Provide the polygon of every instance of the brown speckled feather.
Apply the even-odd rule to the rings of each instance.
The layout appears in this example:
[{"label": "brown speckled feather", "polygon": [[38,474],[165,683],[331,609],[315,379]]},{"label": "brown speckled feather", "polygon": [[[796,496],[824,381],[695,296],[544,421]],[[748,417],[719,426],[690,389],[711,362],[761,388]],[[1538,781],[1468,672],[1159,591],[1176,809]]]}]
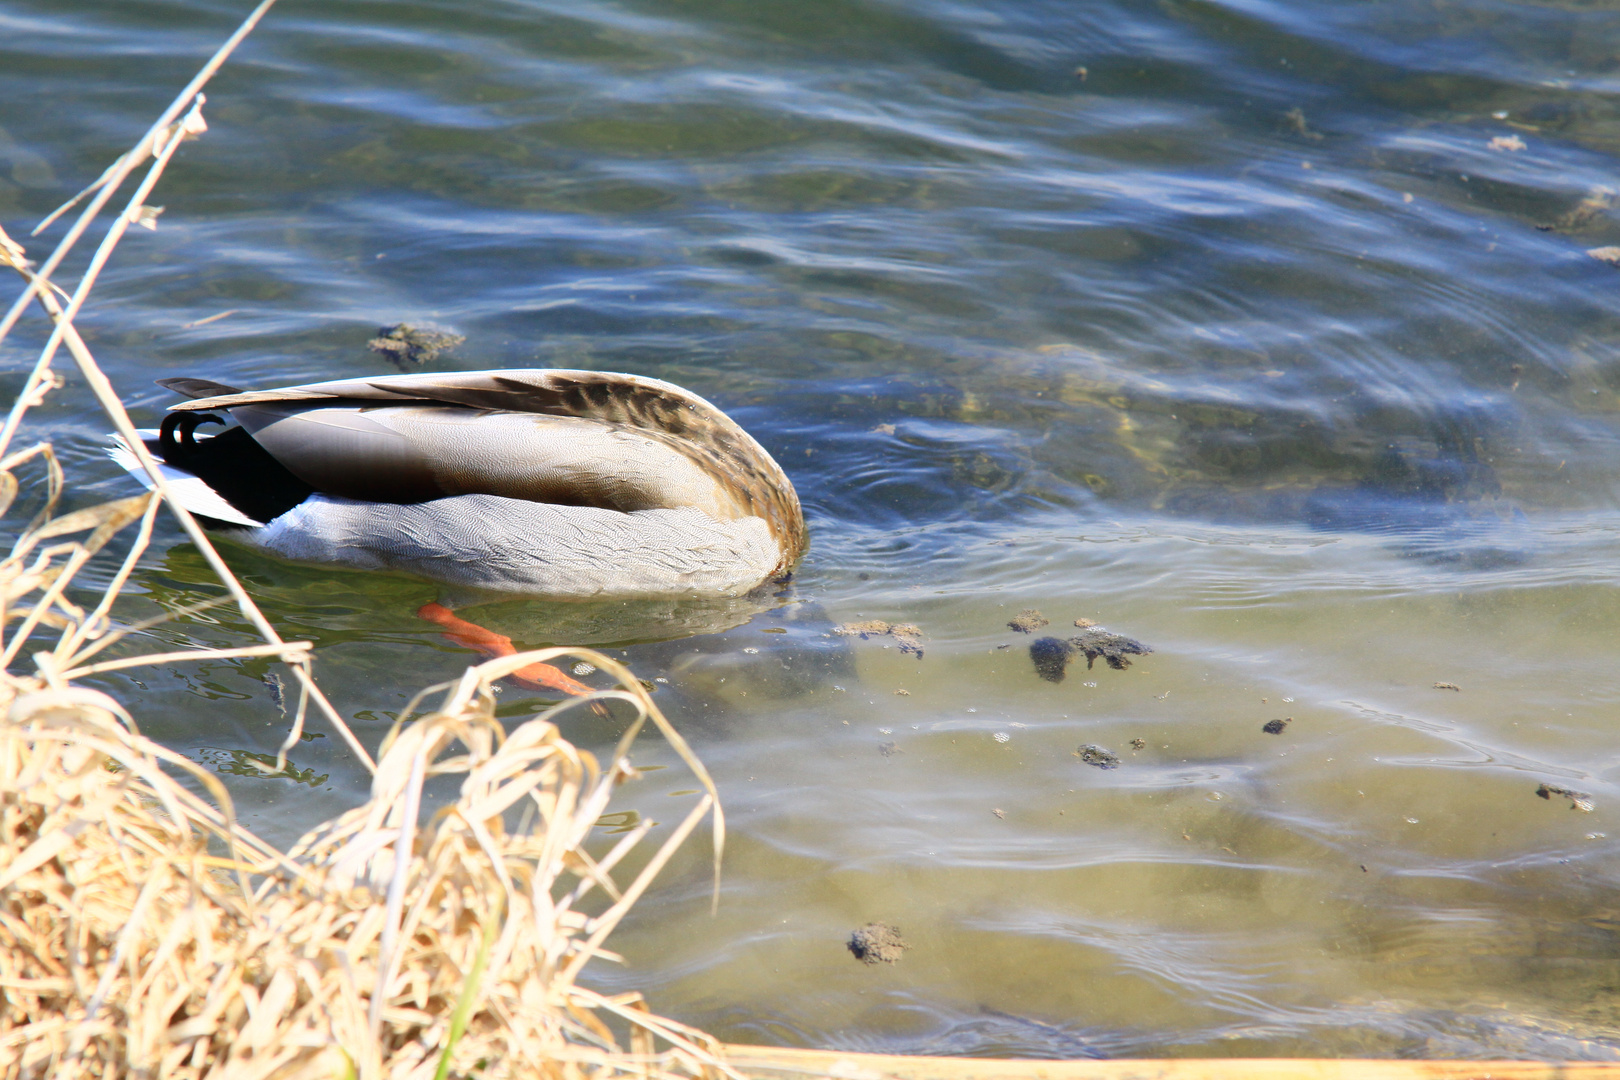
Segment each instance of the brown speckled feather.
[{"label": "brown speckled feather", "polygon": [[[513,369],[463,373],[417,374],[335,381],[270,390],[223,394],[175,404],[170,411],[199,412],[265,404],[293,406],[441,404],[483,410],[581,418],[629,430],[680,453],[708,475],[739,504],[767,522],[782,551],[782,570],[796,562],[808,545],[802,511],[791,481],[766,451],[722,411],[699,396],[667,382],[628,374],[554,369]],[[502,453],[499,444],[487,448],[491,456]]]}]

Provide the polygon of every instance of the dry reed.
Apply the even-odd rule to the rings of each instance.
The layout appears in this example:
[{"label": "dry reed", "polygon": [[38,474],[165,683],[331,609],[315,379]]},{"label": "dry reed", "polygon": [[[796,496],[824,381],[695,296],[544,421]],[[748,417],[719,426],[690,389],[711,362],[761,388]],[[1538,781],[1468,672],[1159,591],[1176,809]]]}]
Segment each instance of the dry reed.
[{"label": "dry reed", "polygon": [[[209,772],[136,733],[118,705],[92,689],[46,689],[17,696],[0,731],[0,1071],[5,1077],[591,1077],[729,1074],[712,1039],[649,1013],[637,994],[606,998],[576,983],[605,938],[715,802],[705,794],[623,889],[610,875],[652,828],[646,821],[597,859],[585,845],[617,782],[634,775],[625,754],[642,718],[665,722],[636,680],[612,659],[586,650],[571,652],[617,677],[621,688],[594,697],[633,706],[638,718],[605,769],[560,736],[554,714],[592,699],[565,702],[507,732],[494,716],[491,683],[516,666],[565,652],[549,650],[480,665],[448,688],[439,710],[396,728],[382,748],[370,801],[313,831],[285,856],[232,821],[227,795]],[[459,797],[420,824],[424,781],[446,773],[462,776]],[[608,894],[606,910],[589,916],[577,906],[595,888]],[[604,1017],[617,1017],[630,1045],[621,1047]],[[197,795],[184,779],[213,794],[213,803]]]},{"label": "dry reed", "polygon": [[[49,629],[57,641],[32,653],[36,674],[0,674],[0,1077],[364,1077],[698,1075],[724,1069],[707,1037],[649,1013],[635,995],[607,998],[576,984],[605,938],[704,815],[714,809],[717,843],[723,827],[708,776],[632,674],[611,658],[586,650],[572,652],[615,678],[619,688],[562,703],[507,733],[494,714],[493,683],[522,665],[568,653],[557,648],[492,660],[444,687],[441,707],[418,720],[402,719],[380,749],[370,801],[314,831],[285,856],[235,823],[227,794],[212,773],[139,734],[130,716],[109,696],[72,680],[129,665],[308,651],[305,642],[97,659],[109,646],[138,637],[146,625],[116,626],[111,611],[151,536],[158,499],[146,494],[56,516],[65,483],[55,454],[44,443],[0,462],[0,513],[9,508],[21,487],[11,469],[34,462],[44,465],[43,504],[0,566],[0,639],[8,665]],[[585,845],[617,782],[635,774],[626,755],[648,718],[663,730],[708,791],[625,888],[610,875],[653,827],[645,822],[596,861]],[[559,736],[556,715],[586,703],[635,713],[606,768]],[[75,603],[74,577],[123,532],[133,530],[130,546],[92,607]],[[446,773],[463,776],[459,798],[421,824],[424,783]],[[607,908],[593,917],[577,906],[595,888],[608,894]],[[621,1018],[631,1045],[619,1046],[603,1016]]]}]

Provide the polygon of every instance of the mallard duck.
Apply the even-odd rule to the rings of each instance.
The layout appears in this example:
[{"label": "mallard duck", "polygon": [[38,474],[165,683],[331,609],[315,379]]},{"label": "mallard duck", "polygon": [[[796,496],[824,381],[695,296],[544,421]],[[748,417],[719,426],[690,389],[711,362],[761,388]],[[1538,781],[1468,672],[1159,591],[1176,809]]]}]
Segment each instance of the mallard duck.
[{"label": "mallard duck", "polygon": [[[405,572],[451,586],[566,599],[742,594],[786,573],[808,547],[806,524],[792,482],[764,448],[712,403],[672,383],[626,374],[547,368],[349,379],[249,392],[201,378],[164,379],[159,384],[192,399],[172,406],[159,431],[143,433],[177,499],[208,524],[253,547],[289,560]],[[128,447],[114,447],[114,459],[151,486]],[[198,426],[225,423],[219,413],[237,421],[220,434],[198,438]],[[422,611],[445,626],[460,622],[438,604]]]}]

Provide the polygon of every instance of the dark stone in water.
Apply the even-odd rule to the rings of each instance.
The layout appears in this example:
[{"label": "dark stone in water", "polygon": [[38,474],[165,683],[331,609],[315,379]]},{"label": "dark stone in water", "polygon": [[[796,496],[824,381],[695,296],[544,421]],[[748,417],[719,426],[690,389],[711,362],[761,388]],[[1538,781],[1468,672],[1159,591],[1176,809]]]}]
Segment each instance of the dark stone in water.
[{"label": "dark stone in water", "polygon": [[377,337],[368,342],[368,348],[384,355],[404,371],[413,366],[419,366],[434,360],[441,352],[451,349],[465,341],[464,336],[424,327],[417,327],[404,323],[391,327],[380,328]]},{"label": "dark stone in water", "polygon": [[1085,763],[1105,770],[1119,768],[1120,760],[1116,754],[1102,747],[1092,744],[1082,744],[1076,752],[1077,756]]},{"label": "dark stone in water", "polygon": [[1112,633],[1100,627],[1086,629],[1078,636],[1068,639],[1071,645],[1086,656],[1089,670],[1097,658],[1103,658],[1111,669],[1122,670],[1130,666],[1129,655],[1143,655],[1153,652],[1151,648],[1136,640],[1122,635]]},{"label": "dark stone in water", "polygon": [[1068,643],[1055,637],[1042,637],[1030,645],[1030,655],[1038,676],[1051,682],[1061,682],[1065,677],[1067,668],[1074,654]]},{"label": "dark stone in water", "polygon": [[885,963],[894,964],[901,959],[903,951],[909,947],[902,939],[898,928],[887,924],[874,922],[867,924],[853,933],[847,944],[850,951],[858,959],[867,964]]},{"label": "dark stone in water", "polygon": [[1283,719],[1274,719],[1264,724],[1262,730],[1266,733],[1276,735],[1280,735],[1291,721],[1291,717]]},{"label": "dark stone in water", "polygon": [[1030,645],[1030,656],[1038,675],[1047,681],[1062,682],[1069,664],[1078,655],[1086,655],[1088,670],[1101,657],[1111,669],[1122,670],[1130,666],[1129,656],[1149,654],[1153,651],[1150,647],[1132,638],[1112,633],[1101,627],[1092,627],[1066,640],[1050,637],[1040,638]]},{"label": "dark stone in water", "polygon": [[1536,794],[1545,800],[1549,800],[1556,795],[1570,800],[1572,811],[1577,809],[1588,812],[1593,809],[1592,796],[1588,793],[1576,791],[1565,787],[1550,785],[1544,783],[1538,787]]}]

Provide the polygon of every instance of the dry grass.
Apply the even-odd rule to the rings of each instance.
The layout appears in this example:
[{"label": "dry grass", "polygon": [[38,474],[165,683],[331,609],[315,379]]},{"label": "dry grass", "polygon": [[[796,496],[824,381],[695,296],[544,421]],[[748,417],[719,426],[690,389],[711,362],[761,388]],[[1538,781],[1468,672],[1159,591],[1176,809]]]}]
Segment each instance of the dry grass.
[{"label": "dry grass", "polygon": [[[370,801],[313,831],[285,856],[232,822],[226,794],[207,771],[133,732],[118,706],[93,690],[44,690],[17,697],[0,734],[0,1074],[8,1077],[192,1077],[695,1076],[725,1072],[717,1045],[698,1032],[649,1014],[637,995],[606,998],[576,984],[579,971],[714,802],[706,793],[625,888],[610,873],[649,832],[646,822],[597,860],[584,847],[617,782],[634,775],[622,745],[605,768],[562,738],[552,719],[569,701],[506,732],[494,715],[490,682],[533,654],[484,664],[447,689],[439,710],[396,729],[383,747]],[[618,677],[623,689],[602,694],[664,724],[640,685],[612,659],[583,649],[574,653]],[[463,777],[459,797],[419,826],[424,781],[447,773]],[[595,888],[608,894],[607,909],[590,917],[577,904]],[[169,773],[175,770],[215,796],[211,804]],[[604,1017],[618,1017],[630,1045],[620,1046]]]}]

